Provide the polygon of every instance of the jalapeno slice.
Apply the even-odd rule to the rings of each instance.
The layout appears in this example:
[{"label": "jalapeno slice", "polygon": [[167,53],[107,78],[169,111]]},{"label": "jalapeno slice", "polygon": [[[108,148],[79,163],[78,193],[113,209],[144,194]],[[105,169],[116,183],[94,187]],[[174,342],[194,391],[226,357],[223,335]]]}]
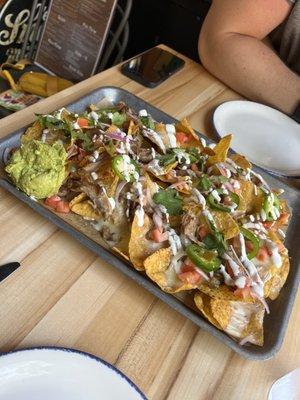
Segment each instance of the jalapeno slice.
[{"label": "jalapeno slice", "polygon": [[[207,200],[211,208],[217,210],[225,212],[231,212],[233,209],[233,207],[228,206],[221,203],[222,202],[215,198],[217,197],[213,195],[214,190],[213,192],[212,192],[208,195]],[[233,204],[235,204],[236,209],[239,205],[240,201],[239,197],[236,193],[232,192],[228,192],[228,194],[226,193],[226,196],[229,196]],[[224,191],[221,189],[215,189],[215,193],[216,191],[220,198],[220,200],[222,195],[225,195]]]},{"label": "jalapeno slice", "polygon": [[280,203],[278,198],[274,193],[270,193],[265,195],[265,198],[262,207],[266,214],[266,220],[268,221],[272,221],[277,220],[280,214]]},{"label": "jalapeno slice", "polygon": [[138,180],[139,176],[139,172],[138,165],[127,155],[117,155],[119,156],[115,156],[112,160],[112,167],[116,175],[122,180],[124,180],[128,182],[133,182]]},{"label": "jalapeno slice", "polygon": [[198,267],[202,269],[207,272],[216,271],[214,270],[220,269],[219,268],[221,264],[221,260],[217,257],[216,252],[209,250],[206,249],[200,246],[195,244],[192,244],[188,246],[187,245],[186,252],[190,260]]},{"label": "jalapeno slice", "polygon": [[242,227],[240,227],[240,231],[246,239],[250,241],[252,243],[253,247],[253,249],[249,252],[247,254],[248,259],[250,260],[256,256],[259,250],[260,245],[260,241],[259,239],[254,233],[247,229]]}]

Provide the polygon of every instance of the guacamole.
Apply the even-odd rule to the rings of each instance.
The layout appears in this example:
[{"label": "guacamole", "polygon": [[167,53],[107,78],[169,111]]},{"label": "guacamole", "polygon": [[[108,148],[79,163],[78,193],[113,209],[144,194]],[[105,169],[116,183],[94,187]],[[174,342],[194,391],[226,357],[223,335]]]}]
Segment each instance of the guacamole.
[{"label": "guacamole", "polygon": [[66,170],[65,165],[67,154],[62,144],[56,142],[52,145],[47,144],[37,140],[32,140],[20,146],[22,147],[14,152],[8,164],[5,169],[10,176],[15,185],[29,196],[33,196],[38,199],[46,198],[57,193],[66,176]]}]

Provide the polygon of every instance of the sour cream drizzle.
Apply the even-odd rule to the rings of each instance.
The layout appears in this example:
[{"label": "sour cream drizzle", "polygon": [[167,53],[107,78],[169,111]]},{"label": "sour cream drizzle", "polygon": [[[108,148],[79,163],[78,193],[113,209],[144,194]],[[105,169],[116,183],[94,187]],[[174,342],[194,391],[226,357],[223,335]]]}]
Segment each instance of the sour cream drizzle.
[{"label": "sour cream drizzle", "polygon": [[176,138],[175,133],[176,135],[176,130],[174,126],[175,125],[170,124],[166,124],[166,130],[169,140],[170,148],[176,148],[177,144]]},{"label": "sour cream drizzle", "polygon": [[263,283],[253,262],[250,261],[247,256],[244,237],[240,232],[239,237],[239,238],[241,249],[241,261],[249,273],[250,276],[252,280],[251,285],[253,291],[257,296],[262,298],[264,295],[264,287]]},{"label": "sour cream drizzle", "polygon": [[206,206],[206,202],[205,197],[201,194],[199,190],[195,188],[192,189],[192,194],[195,196],[198,201],[201,206],[202,204],[203,210]]}]

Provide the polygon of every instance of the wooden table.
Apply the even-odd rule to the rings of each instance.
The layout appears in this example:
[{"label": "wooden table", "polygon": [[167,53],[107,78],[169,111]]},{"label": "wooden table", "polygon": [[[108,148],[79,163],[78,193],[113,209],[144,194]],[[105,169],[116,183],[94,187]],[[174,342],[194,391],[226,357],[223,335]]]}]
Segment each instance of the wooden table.
[{"label": "wooden table", "polygon": [[[244,360],[224,345],[183,317],[87,250],[77,242],[0,188],[0,264],[9,261],[21,260],[22,266],[0,285],[0,351],[33,346],[49,345],[70,347],[92,353],[112,363],[130,377],[150,399],[203,400],[265,400],[272,382],[300,365],[300,337],[299,332],[300,308],[300,294],[297,298],[283,345],[277,356],[270,361],[258,362]],[[210,75],[198,64],[184,57],[186,62],[185,68],[156,89],[147,89],[122,75],[116,66],[22,111],[0,121],[0,137],[32,121],[36,112],[49,112],[70,102],[98,87],[112,85],[125,88],[177,118],[188,116],[194,128],[211,136],[212,129],[210,121],[213,109],[219,104],[227,100],[239,98],[239,96]]]}]

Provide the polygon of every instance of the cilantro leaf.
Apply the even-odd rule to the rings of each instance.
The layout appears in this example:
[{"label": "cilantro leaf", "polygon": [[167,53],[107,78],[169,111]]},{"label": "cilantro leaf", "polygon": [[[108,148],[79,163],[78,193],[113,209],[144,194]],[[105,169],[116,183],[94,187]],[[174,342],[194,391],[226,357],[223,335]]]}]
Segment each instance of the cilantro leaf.
[{"label": "cilantro leaf", "polygon": [[183,200],[182,198],[175,189],[171,189],[167,190],[161,190],[158,192],[154,194],[153,199],[156,204],[160,204],[164,206],[167,210],[167,212],[171,215],[178,215],[182,214]]}]

